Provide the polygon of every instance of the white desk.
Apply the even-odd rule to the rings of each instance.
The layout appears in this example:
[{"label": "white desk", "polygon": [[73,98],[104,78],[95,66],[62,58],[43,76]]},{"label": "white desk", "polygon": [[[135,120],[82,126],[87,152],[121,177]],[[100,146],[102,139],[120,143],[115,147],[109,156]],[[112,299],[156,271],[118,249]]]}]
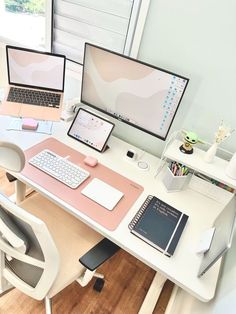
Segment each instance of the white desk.
[{"label": "white desk", "polygon": [[[127,149],[132,147],[132,146],[112,136],[109,142],[110,149],[101,154],[90,148],[70,138],[66,134],[70,124],[71,123],[59,122],[54,124],[53,129],[53,136],[68,145],[78,150],[85,155],[91,155],[97,158],[100,163],[107,166],[143,186],[144,191],[129,211],[118,227],[115,231],[110,231],[101,226],[85,215],[79,212],[54,195],[49,193],[35,182],[33,182],[19,174],[17,174],[18,179],[37,190],[58,204],[72,214],[137,258],[155,270],[165,278],[169,279],[202,301],[209,301],[214,297],[220,265],[220,261],[214,266],[200,279],[196,276],[201,261],[201,257],[197,255],[194,251],[200,236],[202,232],[210,226],[217,215],[222,209],[223,205],[207,197],[192,190],[188,189],[184,191],[172,193],[167,193],[161,181],[161,174],[155,179],[154,177],[159,161],[156,157],[146,153],[142,158],[150,164],[149,171],[140,170],[135,163],[128,162],[125,157]],[[153,194],[190,216],[173,257],[169,258],[163,255],[158,251],[153,248],[130,233],[128,225],[131,220],[149,194]],[[1,140],[9,140],[19,145],[24,149],[26,149],[48,137],[47,135],[23,131],[5,131],[11,119],[5,116],[0,118],[0,122]]]}]

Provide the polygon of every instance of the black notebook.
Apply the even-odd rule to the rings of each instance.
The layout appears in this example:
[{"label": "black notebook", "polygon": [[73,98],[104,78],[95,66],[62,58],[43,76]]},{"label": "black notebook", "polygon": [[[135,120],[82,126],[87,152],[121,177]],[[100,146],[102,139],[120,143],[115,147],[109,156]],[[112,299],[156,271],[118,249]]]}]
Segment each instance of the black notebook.
[{"label": "black notebook", "polygon": [[132,233],[146,242],[163,253],[168,256],[172,256],[175,250],[185,226],[188,219],[187,215],[176,209],[154,196],[149,195],[137,213],[134,217],[129,225]]}]

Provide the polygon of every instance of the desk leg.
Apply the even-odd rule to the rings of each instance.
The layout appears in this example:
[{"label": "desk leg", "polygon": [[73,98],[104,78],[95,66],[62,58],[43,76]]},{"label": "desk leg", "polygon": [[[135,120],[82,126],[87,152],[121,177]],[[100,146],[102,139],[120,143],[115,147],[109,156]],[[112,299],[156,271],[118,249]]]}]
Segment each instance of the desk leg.
[{"label": "desk leg", "polygon": [[18,204],[25,199],[26,191],[26,184],[25,184],[22,182],[18,180],[15,181],[15,186],[16,200],[16,204]]},{"label": "desk leg", "polygon": [[138,314],[149,314],[153,313],[155,307],[165,282],[167,279],[166,277],[156,272],[156,273],[151,284],[143,302]]},{"label": "desk leg", "polygon": [[179,289],[177,285],[176,286],[175,284],[173,289],[169,300],[165,311],[165,314],[170,314],[174,313],[174,308],[173,308],[175,300],[178,290]]}]

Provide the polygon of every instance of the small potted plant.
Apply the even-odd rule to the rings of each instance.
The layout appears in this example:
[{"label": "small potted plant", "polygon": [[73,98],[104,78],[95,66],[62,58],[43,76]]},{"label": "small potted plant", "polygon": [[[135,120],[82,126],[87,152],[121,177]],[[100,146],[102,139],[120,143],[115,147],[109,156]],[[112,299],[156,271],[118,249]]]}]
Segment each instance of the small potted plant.
[{"label": "small potted plant", "polygon": [[210,147],[206,153],[204,158],[206,162],[211,163],[213,162],[218,146],[230,136],[234,130],[233,131],[230,127],[223,124],[223,121],[221,121],[221,123],[218,128],[218,129],[215,134],[215,138],[213,143]]}]

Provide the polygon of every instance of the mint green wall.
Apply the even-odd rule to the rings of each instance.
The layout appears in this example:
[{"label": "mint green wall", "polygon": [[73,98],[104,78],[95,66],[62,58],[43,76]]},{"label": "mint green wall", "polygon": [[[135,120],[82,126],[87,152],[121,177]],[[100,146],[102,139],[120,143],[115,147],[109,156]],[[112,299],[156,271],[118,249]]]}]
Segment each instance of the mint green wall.
[{"label": "mint green wall", "polygon": [[[202,139],[213,142],[214,134],[222,118],[227,125],[236,128],[236,1],[232,0],[225,1],[221,0],[151,0],[150,6],[139,53],[139,59],[187,76],[191,79],[171,130],[183,128],[197,132]],[[236,131],[222,146],[230,151],[236,151]],[[158,140],[154,146],[152,140],[143,136],[139,141],[144,140],[145,146],[150,143],[149,147],[159,155]]]},{"label": "mint green wall", "polygon": [[[213,142],[214,134],[221,120],[236,129],[236,0],[151,0],[149,11],[139,53],[139,59],[187,76],[191,79],[173,125],[171,131],[183,128],[197,132],[202,139],[209,142]],[[208,314],[235,313],[236,286],[235,282],[236,270],[235,263],[236,259],[235,240],[225,262],[222,278],[219,284],[217,296],[213,301],[207,304],[196,301],[196,306],[192,308],[188,314],[196,314],[203,313]],[[161,147],[160,141],[156,140],[156,145],[148,138],[140,137],[139,141],[152,148],[156,154],[160,154]],[[235,153],[236,149],[236,131],[221,146]]]}]

